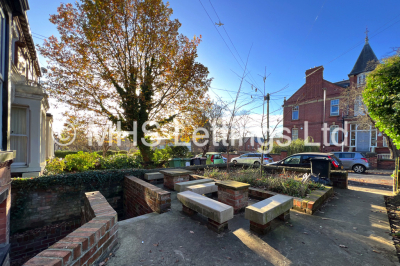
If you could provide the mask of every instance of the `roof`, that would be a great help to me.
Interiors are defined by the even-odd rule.
[[[379,62],[379,61],[368,42],[367,40],[354,66],[352,70],[348,76],[357,75],[361,73],[371,71],[375,69],[376,64],[372,64],[368,62]]]
[[[345,80],[341,81],[333,83],[334,84],[344,88],[346,88],[350,86],[350,80]]]

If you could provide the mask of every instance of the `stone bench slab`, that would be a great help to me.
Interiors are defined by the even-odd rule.
[[[178,192],[182,192],[186,190],[187,187],[195,185],[207,183],[214,182],[214,180],[210,179],[199,179],[201,180],[197,180],[181,182],[174,184],[174,190]]]
[[[178,200],[185,206],[207,217],[212,220],[217,222],[221,224],[233,218],[234,211],[232,207],[230,206],[195,193],[190,191],[185,191],[177,194]]]
[[[144,178],[146,180],[152,180],[163,179],[164,177],[164,175],[163,174],[159,172],[154,172],[156,173],[145,173]]]
[[[293,206],[293,198],[288,196],[282,195],[276,195],[269,198],[247,207],[246,206],[245,213],[245,218],[249,220],[258,224],[264,225],[271,221],[280,215],[281,215],[290,210]]]
[[[201,184],[189,186],[186,189],[186,191],[191,191],[198,194],[204,194],[213,193],[218,191],[218,186],[214,183],[216,182],[211,182],[209,183]]]
[[[193,171],[177,169],[172,169],[170,170],[160,170],[160,174],[161,173],[168,176],[179,176],[193,174]]]

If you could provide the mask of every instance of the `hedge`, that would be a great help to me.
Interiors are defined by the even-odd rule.
[[[53,153],[55,153],[55,157],[61,158],[65,158],[65,156],[70,154],[74,154],[78,153],[78,151],[62,150],[58,150]],[[116,151],[112,150],[108,150],[106,153],[106,157],[107,156],[118,154],[126,154],[129,152],[125,150]],[[95,151],[100,155],[104,154],[103,153],[103,151]]]

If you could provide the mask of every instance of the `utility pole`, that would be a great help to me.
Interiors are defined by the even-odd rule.
[[[265,101],[266,99],[267,103],[267,138],[268,150],[269,148],[269,141],[270,137],[269,126],[269,109],[270,95],[268,92],[267,94],[264,98]]]

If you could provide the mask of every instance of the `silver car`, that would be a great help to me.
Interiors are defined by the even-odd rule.
[[[344,167],[344,169],[348,169],[348,170],[352,169],[355,173],[364,173],[368,168],[369,170],[369,163],[368,161],[362,153],[358,152],[333,152],[334,155],[339,158],[342,163]]]
[[[231,161],[233,163],[244,163],[251,164],[260,165],[261,157],[261,153],[246,153],[248,154],[244,154],[238,157],[232,158]],[[272,163],[273,162],[273,158],[268,154],[264,154],[264,164]]]

